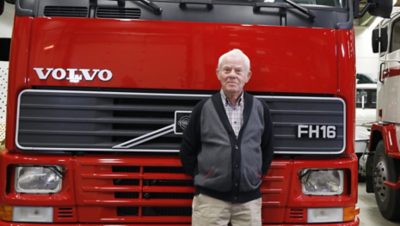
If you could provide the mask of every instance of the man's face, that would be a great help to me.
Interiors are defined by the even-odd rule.
[[[239,56],[234,56],[230,55],[232,56],[225,57],[221,64],[220,68],[217,71],[217,76],[221,83],[221,87],[226,94],[240,94],[243,90],[244,85],[250,80],[251,73],[246,67],[243,59]]]

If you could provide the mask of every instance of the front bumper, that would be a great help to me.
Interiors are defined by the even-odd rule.
[[[295,224],[297,226],[358,226],[360,222],[358,217],[352,222],[343,223],[327,224]],[[47,224],[45,225],[52,226],[115,226],[115,224],[82,224],[76,223],[78,224]],[[40,223],[37,224],[27,223],[13,223],[0,221],[0,226],[35,226],[44,225]],[[293,225],[293,224],[263,224],[263,226],[286,226]],[[137,226],[142,225],[144,224],[118,224],[118,226]],[[146,226],[166,226],[166,224],[146,224]],[[175,224],[173,225],[181,226],[188,225],[186,224]],[[172,224],[167,224],[170,225]]]

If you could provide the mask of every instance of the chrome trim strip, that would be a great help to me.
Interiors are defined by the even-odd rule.
[[[162,128],[143,135],[132,139],[117,145],[113,146],[112,148],[118,149],[121,148],[125,149],[133,147],[143,143],[147,141],[151,140],[169,133],[174,131],[174,124],[172,124]]]

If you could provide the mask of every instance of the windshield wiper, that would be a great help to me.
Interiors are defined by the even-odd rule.
[[[152,10],[154,14],[159,15],[161,15],[162,11],[162,8],[157,5],[150,0],[135,0],[140,2],[142,3],[148,7]],[[117,0],[119,8],[120,7],[125,7],[125,4],[126,0]]]
[[[273,0],[274,1],[262,2],[257,2],[254,7],[253,10],[255,12],[260,14],[261,8],[265,7],[270,8],[276,8],[285,9],[285,11],[282,13],[286,13],[286,10],[288,8],[288,4],[289,5],[301,12],[302,14],[306,16],[312,21],[314,20],[315,16],[313,13],[306,8],[291,0],[281,0],[284,2],[276,2]]]
[[[287,3],[301,12],[306,15],[312,20],[314,20],[315,16],[313,13],[306,8],[291,0],[283,0]]]

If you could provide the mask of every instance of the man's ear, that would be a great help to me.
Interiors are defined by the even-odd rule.
[[[252,75],[252,73],[250,70],[247,75],[247,79],[246,83],[249,81]]]
[[[218,80],[220,81],[221,80],[219,74],[219,69],[217,67],[216,71],[216,75]]]

